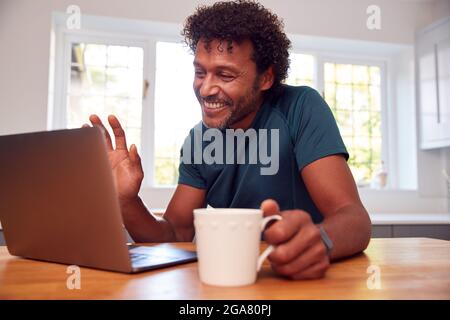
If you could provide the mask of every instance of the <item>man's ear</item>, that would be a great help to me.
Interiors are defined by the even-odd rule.
[[[260,86],[261,91],[265,91],[271,88],[274,82],[274,73],[273,66],[271,66],[261,75],[260,79],[261,83],[260,82],[261,88]]]

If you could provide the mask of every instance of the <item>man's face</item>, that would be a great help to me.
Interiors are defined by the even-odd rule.
[[[262,102],[260,79],[258,75],[255,62],[251,59],[253,51],[252,43],[248,40],[244,41],[240,44],[233,42],[232,52],[228,52],[227,47],[228,43],[224,41],[214,40],[209,43],[209,49],[205,48],[205,42],[200,40],[197,46],[194,59],[195,75],[193,86],[196,95],[202,109],[202,115],[205,125],[212,128],[247,128],[251,123]]]

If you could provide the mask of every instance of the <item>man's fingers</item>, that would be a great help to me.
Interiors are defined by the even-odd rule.
[[[141,163],[141,159],[137,151],[137,148],[133,143],[130,147],[130,149],[129,153],[130,159],[133,164],[137,164],[140,165]]]
[[[108,121],[113,131],[115,138],[116,145],[116,149],[123,149],[127,150],[127,147],[125,133],[120,123],[117,118],[113,115],[109,115],[108,117]]]
[[[275,244],[283,243],[290,240],[294,235],[298,233],[302,226],[307,225],[310,221],[310,217],[306,212],[299,210],[292,210],[288,211],[283,211],[280,215],[284,218],[271,225],[264,233],[264,238],[268,243],[277,245]]]
[[[138,171],[135,172],[139,172],[138,173],[137,177],[141,180],[143,179],[144,175],[143,169],[142,168],[141,159],[137,151],[136,145],[132,144],[129,151],[129,158],[131,162],[135,167]]]
[[[263,211],[264,215],[264,216],[268,216],[278,214],[280,213],[280,209],[276,201],[272,199],[266,199],[268,200],[264,200],[261,205],[261,210]]]
[[[330,264],[329,260],[325,260],[320,261],[315,264],[312,265],[306,269],[296,274],[290,276],[291,279],[298,280],[306,280],[323,278],[325,276]]]
[[[276,201],[272,199],[265,199],[261,204],[260,208],[263,212],[263,216],[266,217],[273,215],[281,214],[280,213],[280,209]],[[277,222],[275,221],[271,221],[266,225],[265,229],[267,229],[275,223]]]
[[[275,249],[269,256],[269,260],[274,263],[280,265],[289,264],[296,260],[300,260],[299,263],[303,260],[302,256],[306,254],[312,249],[315,253],[315,258],[320,258],[326,254],[326,250],[321,240],[320,233],[319,231],[316,232],[317,227],[307,227],[294,235],[290,241],[278,245]],[[304,259],[309,260],[308,256]]]
[[[94,114],[89,117],[89,119],[91,122],[93,126],[98,126],[103,131],[105,138],[107,150],[109,151],[113,150],[111,138],[107,130],[103,124],[101,120],[98,116]]]

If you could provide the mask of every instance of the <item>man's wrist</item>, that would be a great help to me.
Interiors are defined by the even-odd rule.
[[[318,225],[318,226],[322,240],[325,246],[327,251],[327,254],[330,258],[334,245],[332,241],[325,230],[322,225]]]
[[[122,211],[127,210],[138,205],[141,201],[140,197],[137,194],[135,197],[129,198],[119,198],[119,201],[120,207]]]

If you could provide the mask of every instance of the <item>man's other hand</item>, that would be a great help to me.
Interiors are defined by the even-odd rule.
[[[134,144],[133,144],[128,151],[125,133],[118,119],[113,115],[108,115],[108,120],[113,132],[115,140],[115,148],[113,148],[111,137],[100,119],[97,115],[91,115],[89,119],[93,126],[99,127],[104,133],[107,151],[114,178],[116,188],[118,193],[119,201],[121,206],[127,205],[128,203],[137,199],[140,188],[144,175],[140,157]],[[83,127],[89,127],[89,124],[84,124]]]
[[[281,215],[283,219],[272,224],[264,231],[264,237],[267,242],[275,246],[275,250],[270,254],[268,258],[274,271],[284,276],[294,279],[314,279],[324,277],[329,266],[330,262],[325,245],[322,240],[319,228],[312,221],[310,216],[307,212],[300,210],[294,210],[280,211],[278,204],[273,200],[264,200],[261,206],[265,216],[277,214]]]

